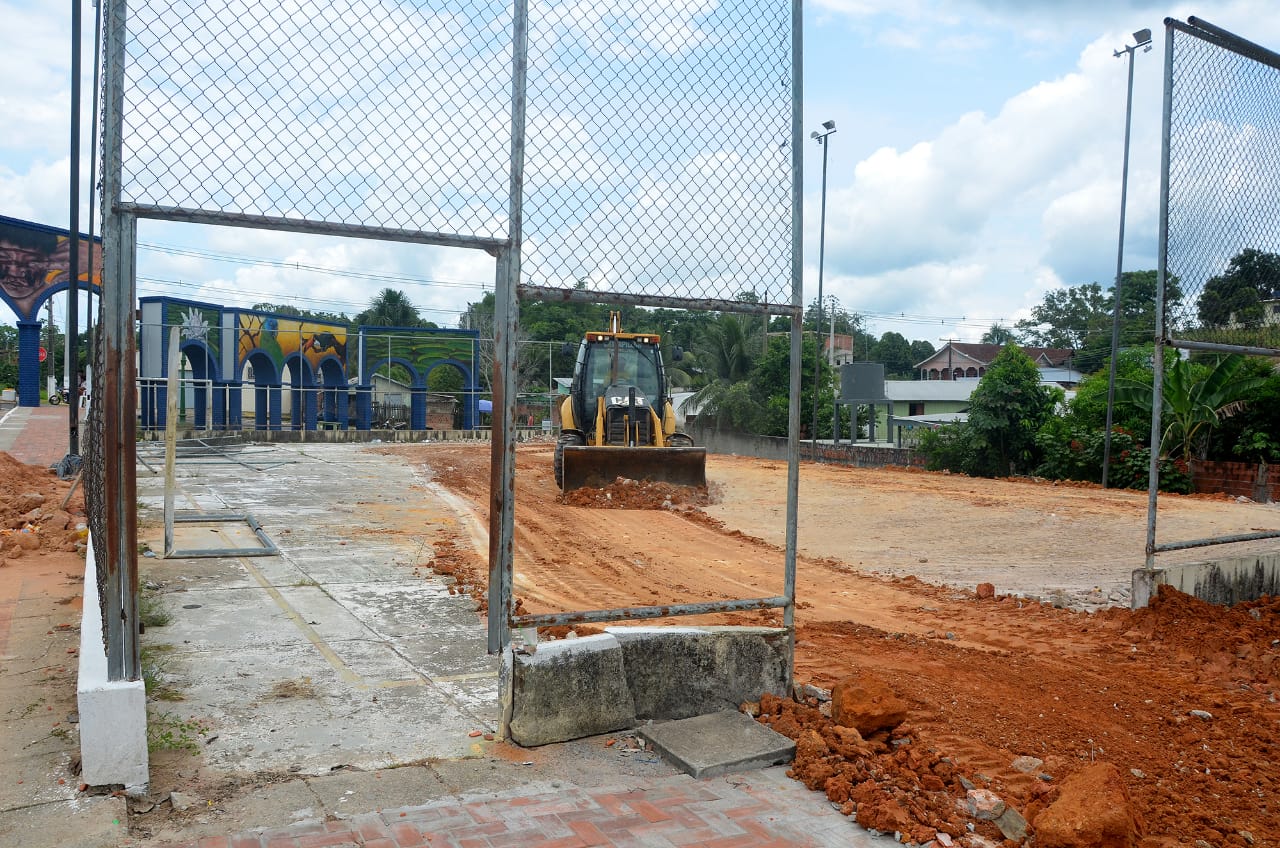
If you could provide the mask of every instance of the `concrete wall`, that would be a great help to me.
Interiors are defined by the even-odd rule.
[[[638,721],[679,719],[737,708],[743,701],[757,701],[765,691],[784,696],[791,677],[791,644],[787,630],[755,627],[610,627],[605,634],[539,644],[533,653],[515,653],[512,666],[511,741],[530,747],[634,727]]]
[[[123,784],[130,793],[145,792],[149,781],[148,766],[146,696],[143,680],[109,682],[103,639],[102,619],[98,600],[97,569],[91,539],[87,548],[77,692],[83,782],[93,786]]]
[[[1147,606],[1161,584],[1167,584],[1181,591],[1211,603],[1229,606],[1239,602],[1258,599],[1266,595],[1280,595],[1280,553],[1237,557],[1149,569],[1135,569],[1132,578],[1132,605],[1135,609]]]
[[[708,452],[749,456],[782,461],[787,460],[787,439],[783,437],[759,436],[695,427],[691,432],[697,444],[706,446]],[[924,467],[925,461],[923,456],[912,450],[868,445],[864,444],[852,445],[819,444],[818,461],[861,467],[904,466]],[[801,444],[801,459],[812,458],[812,448],[806,442]]]

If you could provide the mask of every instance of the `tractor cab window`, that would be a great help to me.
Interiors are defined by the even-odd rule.
[[[612,344],[601,344],[591,348],[588,372],[590,397],[600,397],[610,384],[634,385],[650,404],[658,402],[660,389],[656,349],[629,342],[623,342],[618,345],[616,375],[611,374],[613,348]]]

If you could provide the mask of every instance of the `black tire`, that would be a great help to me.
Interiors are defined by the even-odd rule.
[[[581,446],[585,444],[585,439],[579,432],[564,432],[559,436],[554,450],[553,467],[554,479],[558,488],[563,488],[563,450],[565,446]]]
[[[61,404],[62,400],[60,393],[56,393],[48,396],[48,403],[55,406]]]
[[[694,446],[694,440],[688,434],[678,432],[673,434],[669,439],[670,446],[681,448]]]

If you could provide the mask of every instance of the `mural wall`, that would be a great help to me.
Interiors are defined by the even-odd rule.
[[[325,427],[371,429],[375,373],[380,366],[392,361],[409,372],[409,425],[412,430],[427,428],[427,375],[442,363],[457,369],[463,376],[463,428],[472,429],[478,422],[476,368],[480,356],[477,331],[382,327],[364,327],[355,332],[345,325],[164,297],[141,299],[142,326],[139,334],[140,400],[143,428],[163,428],[166,412],[169,329],[178,326],[180,350],[191,367],[182,397],[185,409],[189,395],[196,429],[314,429]]]
[[[71,234],[67,231],[0,215],[0,300],[16,313],[19,335],[18,383],[18,402],[24,406],[38,406],[40,402],[40,330],[39,311],[49,298],[70,287]],[[100,292],[102,253],[100,240],[93,241],[86,235],[80,235],[78,281],[91,291]],[[90,274],[90,255],[92,251],[93,268]]]

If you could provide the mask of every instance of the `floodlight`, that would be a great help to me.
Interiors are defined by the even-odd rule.
[[[828,120],[823,122],[822,126],[827,130],[835,130],[835,124],[834,120]],[[1149,30],[1148,35],[1149,37]]]
[[[817,131],[813,131],[812,133],[811,131],[811,138],[816,139],[820,138],[819,137],[819,133]]]
[[[1138,44],[1135,46],[1143,46],[1150,43],[1152,39],[1152,34],[1150,28],[1137,31],[1132,34]]]

